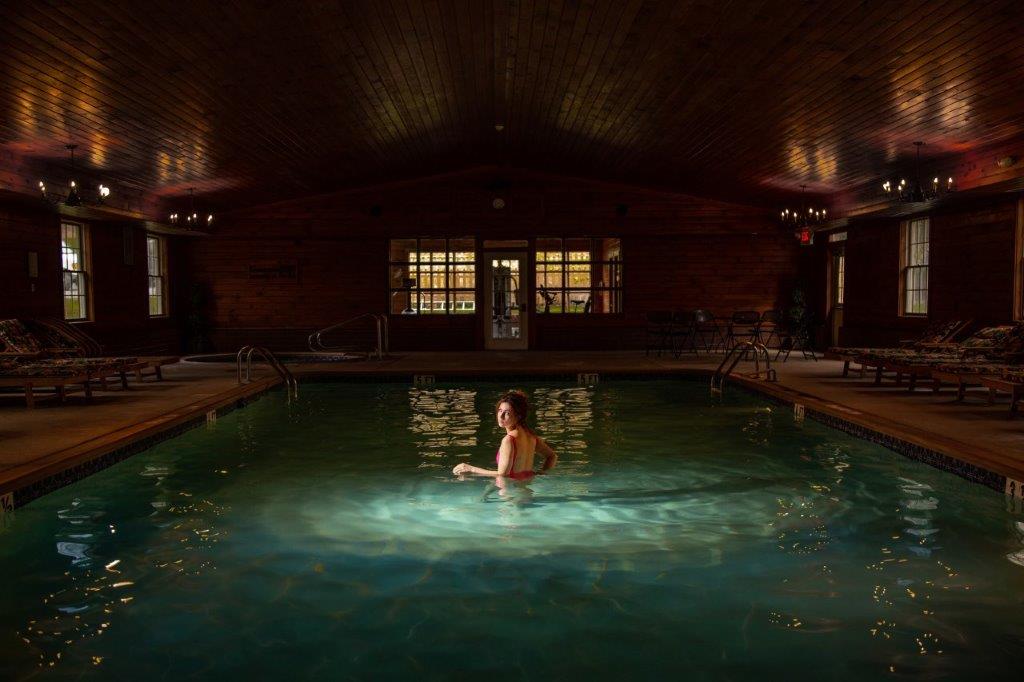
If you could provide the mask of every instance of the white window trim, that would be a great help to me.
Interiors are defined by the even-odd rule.
[[[930,307],[929,303],[931,286],[930,268],[931,260],[930,254],[932,237],[930,216],[921,216],[902,221],[900,225],[900,256],[898,277],[899,283],[898,289],[899,299],[899,316],[913,318],[928,318]],[[928,269],[928,295],[925,300],[925,312],[907,312],[906,307],[907,283],[907,277],[909,265],[910,239],[910,232],[913,224],[923,220],[928,222],[928,241],[929,251],[928,264],[924,266]]]

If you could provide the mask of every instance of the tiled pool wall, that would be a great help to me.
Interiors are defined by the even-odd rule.
[[[25,486],[13,489],[13,509],[19,508],[42,496],[83,479],[160,443],[178,436],[195,428],[205,425],[210,418],[210,414],[215,412],[217,418],[243,407],[267,394],[273,388],[267,388],[257,392],[237,399],[214,410],[207,410],[196,414],[185,421],[139,439],[57,473],[45,477]]]
[[[1006,491],[1007,477],[978,466],[825,412],[805,407],[804,417],[887,448],[910,459],[921,462],[1000,492]],[[207,423],[210,412],[201,412],[185,421],[49,476],[13,491],[13,507],[18,508],[40,497],[84,478],[149,448]],[[429,381],[418,385],[429,386],[434,382],[443,383],[466,381],[508,383],[509,377],[468,374],[427,374],[411,376],[407,373],[369,374],[313,375],[302,377],[303,383],[406,383],[413,385],[416,376],[430,377]],[[706,378],[712,374],[705,370],[690,369],[683,373],[567,373],[563,372],[516,375],[515,381],[556,381],[566,383],[580,383],[593,377],[615,380],[649,380]],[[731,383],[730,388],[736,388],[778,404],[792,407],[799,403],[776,393],[763,390],[755,383]],[[269,388],[226,404],[215,411],[219,417],[259,399],[268,393]]]

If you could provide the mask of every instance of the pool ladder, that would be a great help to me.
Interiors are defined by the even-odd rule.
[[[389,350],[389,339],[388,318],[386,314],[368,313],[363,313],[312,333],[308,338],[308,346],[312,352],[337,350],[344,351],[352,349],[346,347],[325,345],[322,339],[323,335],[367,318],[373,319],[376,330],[376,346],[372,352],[366,354],[382,360]]]
[[[298,395],[298,384],[294,376],[269,349],[260,346],[246,345],[239,350],[236,356],[236,370],[237,378],[239,385],[252,382],[252,363],[253,355],[257,354],[263,357],[284,381],[288,400],[297,399]],[[244,380],[243,377],[243,360],[245,365]]]
[[[759,342],[743,341],[735,345],[727,354],[716,370],[711,379],[711,395],[722,395],[724,382],[739,362],[748,352],[752,352],[754,356],[755,368],[754,378],[761,378],[760,357],[764,357],[765,368],[764,377],[765,381],[773,382],[777,381],[776,371],[770,367],[770,359],[767,347]]]

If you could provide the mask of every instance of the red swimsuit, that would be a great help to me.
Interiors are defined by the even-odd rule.
[[[509,473],[504,476],[515,479],[524,479],[533,477],[536,473],[531,470],[525,470],[517,472],[514,472],[516,452],[516,438],[510,435],[512,448],[511,459],[509,467]],[[499,449],[496,453],[496,461],[500,463],[500,446]]]

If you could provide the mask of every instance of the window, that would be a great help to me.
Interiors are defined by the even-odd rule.
[[[1017,204],[1016,229],[1014,260],[1014,320],[1024,320],[1024,199],[1020,199]]]
[[[845,278],[845,249],[841,246],[834,249],[832,253],[832,271],[833,275],[832,284],[832,305],[842,307],[844,302]]]
[[[150,316],[163,316],[168,314],[167,305],[167,273],[165,239],[154,235],[147,235],[148,300]]]
[[[928,309],[929,236],[930,226],[928,217],[908,221],[902,224],[901,247],[901,314],[909,316],[916,315],[927,315]]]
[[[622,313],[622,257],[621,240],[617,238],[545,238],[536,239],[535,311],[542,313]]]
[[[61,222],[61,250],[63,281],[63,297],[64,319],[69,320],[89,320],[89,275],[86,226],[77,223]]]
[[[389,309],[392,314],[471,314],[476,311],[475,242],[473,238],[390,239],[389,252],[390,283],[389,288]]]

